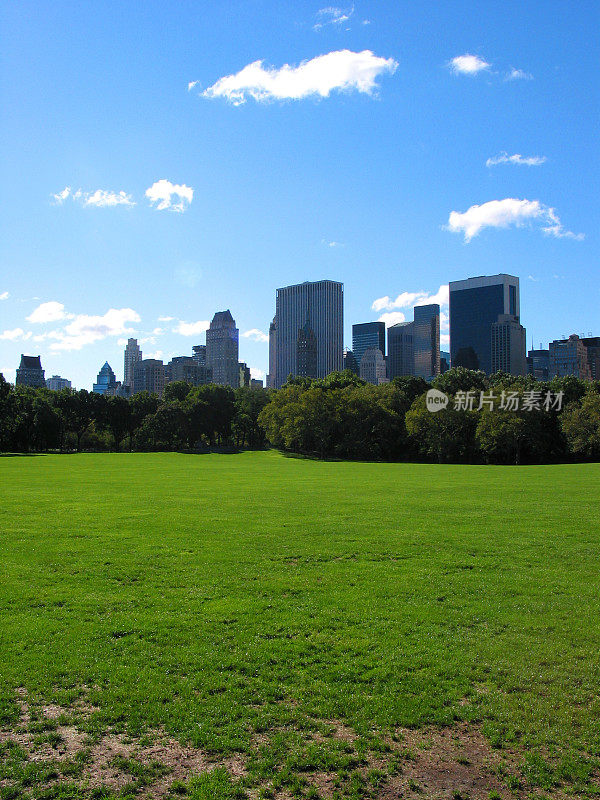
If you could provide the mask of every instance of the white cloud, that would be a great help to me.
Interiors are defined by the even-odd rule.
[[[62,205],[70,196],[72,200],[80,202],[85,206],[100,207],[113,207],[119,205],[133,206],[135,203],[132,196],[123,191],[116,192],[98,189],[92,192],[85,192],[79,189],[74,192],[68,186],[60,192],[53,195],[56,204]]]
[[[6,291],[0,294],[0,301],[3,300],[7,300],[9,297],[10,296],[8,291]]]
[[[250,367],[251,378],[253,379],[262,380],[264,381],[265,377],[265,371],[255,367]]]
[[[200,82],[198,81],[190,81],[187,88],[188,92],[195,88]]]
[[[401,312],[396,311],[394,312],[388,312],[384,313],[379,316],[378,321],[385,322],[386,328],[398,323],[405,322],[407,317]]]
[[[170,209],[180,213],[184,212],[192,201],[194,189],[184,184],[176,185],[165,179],[160,179],[145,191],[145,195],[153,206],[158,210],[163,210]]]
[[[240,72],[220,78],[215,84],[204,91],[202,96],[209,98],[223,97],[234,105],[242,105],[249,97],[258,102],[292,99],[297,100],[312,96],[327,97],[335,90],[348,92],[352,90],[371,95],[377,88],[376,78],[387,72],[394,73],[398,65],[393,58],[386,59],[376,56],[369,50],[358,52],[343,50],[328,53],[303,62],[298,66],[285,65],[278,69],[263,66],[263,60],[256,61],[243,68]]]
[[[40,304],[26,319],[32,323],[46,323],[74,317],[69,315],[65,312],[64,304],[54,301],[51,301]]]
[[[456,74],[475,75],[482,71],[488,70],[492,65],[479,56],[469,54],[465,54],[455,57],[449,62],[448,67]]]
[[[344,247],[345,245],[344,243],[333,240],[331,241],[324,239],[323,238],[322,243],[323,244],[330,248]]]
[[[20,327],[10,330],[6,330],[0,334],[0,340],[16,341],[29,339],[33,334],[30,332],[26,332],[21,328]]]
[[[449,299],[449,288],[447,284],[441,285],[436,293],[431,295],[424,291],[412,292],[403,292],[393,299],[388,296],[381,297],[373,301],[371,308],[375,311],[389,310],[388,311],[400,308],[413,308],[417,306],[433,304],[438,304],[442,306],[448,305]]]
[[[440,347],[449,348],[450,342],[450,338],[449,334],[441,334],[440,332]]]
[[[16,375],[16,367],[5,367],[0,369],[0,374],[2,374],[7,382],[14,384]]]
[[[110,309],[103,315],[89,315],[83,314],[75,315],[72,320],[62,331],[54,332],[57,340],[50,345],[50,350],[78,350],[87,345],[111,336],[119,336],[136,333],[134,329],[127,327],[127,322],[140,322],[140,316],[133,309],[124,308],[122,309]]]
[[[541,165],[547,161],[546,156],[533,156],[525,157],[519,154],[508,155],[507,151],[502,151],[499,155],[487,159],[486,163],[486,167],[489,167],[501,164],[507,164],[531,166],[536,166]]]
[[[144,357],[148,359],[162,360],[164,354],[162,350],[158,350],[153,353],[149,353]]]
[[[189,322],[179,321],[177,326],[173,330],[173,332],[185,336],[195,336],[206,331],[209,327],[210,324],[208,320],[202,320],[200,321],[188,323]]]
[[[516,80],[532,80],[534,76],[530,73],[528,73],[521,69],[511,68],[510,72],[505,75],[505,80],[509,81]]]
[[[317,21],[313,27],[316,32],[327,25],[340,26],[344,23],[349,21],[351,16],[354,14],[354,6],[348,9],[344,9],[337,7],[330,6],[325,8],[320,9],[317,13]]]
[[[243,337],[251,339],[257,342],[268,342],[269,338],[267,334],[258,329],[252,329],[247,331],[242,334]]]
[[[463,233],[465,242],[469,242],[485,228],[490,227],[495,228],[522,227],[535,221],[542,225],[542,231],[557,238],[569,238],[580,240],[584,238],[584,234],[577,234],[564,229],[554,209],[544,205],[537,200],[530,201],[525,199],[506,198],[502,200],[493,200],[480,205],[473,205],[464,213],[451,211],[446,229],[455,233]]]
[[[168,316],[161,316],[157,318],[159,322],[169,322],[174,320],[174,317]]]

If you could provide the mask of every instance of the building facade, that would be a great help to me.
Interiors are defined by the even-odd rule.
[[[277,322],[276,317],[274,317],[269,327],[269,374],[267,375],[266,384],[268,388],[276,388],[276,336]]]
[[[105,362],[98,374],[96,383],[93,384],[93,393],[110,396],[115,394],[116,390],[120,384],[117,382],[115,374],[109,364]]]
[[[239,362],[238,367],[238,387],[245,387],[249,388],[251,384],[251,376],[249,368],[245,362]]]
[[[165,383],[179,381],[183,381],[194,386],[204,385],[211,382],[211,370],[205,366],[200,365],[193,356],[180,356],[172,358],[170,362],[165,367]]]
[[[550,378],[557,376],[559,377],[572,376],[585,380],[592,380],[592,373],[588,359],[588,353],[582,339],[576,334],[572,334],[568,339],[556,340],[549,343],[549,374]]]
[[[45,372],[41,365],[41,356],[29,356],[21,354],[20,366],[16,369],[16,380],[15,382],[17,386],[28,386],[37,388],[46,387],[45,376]]]
[[[192,349],[193,353],[192,357],[198,365],[202,366],[206,366],[206,345],[195,345]]]
[[[308,320],[298,332],[296,361],[297,365],[297,375],[303,377],[317,378],[317,372],[318,352],[316,335],[310,326]]]
[[[51,378],[46,379],[46,387],[51,390],[56,391],[60,391],[64,389],[72,389],[71,381],[62,377],[54,374]]]
[[[379,348],[369,348],[363,352],[360,364],[359,371],[360,378],[372,384],[377,385],[387,382],[387,375],[386,362],[383,354]]]
[[[413,334],[413,347],[414,369],[412,374],[429,381],[436,377],[440,374],[440,307],[437,303],[414,307]]]
[[[413,322],[403,322],[390,326],[387,331],[388,337],[388,354],[387,358],[388,372],[388,376],[390,380],[396,377],[404,375],[412,375],[414,368]]]
[[[491,367],[492,373],[502,371],[517,376],[527,375],[525,329],[509,315],[499,315],[498,319],[491,327]]]
[[[592,380],[600,380],[600,337],[583,337],[581,341],[585,345]]]
[[[345,349],[343,353],[343,371],[348,370],[352,372],[357,375],[359,374],[359,368],[356,359],[352,350]]]
[[[165,384],[165,368],[162,360],[152,359],[144,359],[135,363],[134,368],[132,395],[144,391],[162,396]]]
[[[494,371],[492,361],[492,326],[502,318],[510,317],[512,322],[520,324],[520,308],[519,281],[517,277],[505,274],[499,274],[492,276],[483,276],[450,282],[450,336],[451,362],[453,367],[463,366],[469,369],[478,369],[490,374]],[[522,358],[513,358],[517,368],[524,370],[525,346],[523,337],[523,351]]]
[[[527,374],[533,376],[536,380],[545,381],[549,379],[550,375],[549,371],[550,367],[549,362],[549,350],[540,348],[541,349],[533,349],[529,350],[526,360],[527,364]]]
[[[138,345],[137,339],[129,338],[124,353],[124,377],[123,384],[126,386],[131,387],[133,382],[133,375],[134,365],[138,362],[142,360],[142,352]]]
[[[299,375],[298,355],[303,352],[299,345],[299,336],[301,329],[308,325],[316,340],[316,378],[323,378],[332,372],[342,370],[343,348],[343,284],[335,281],[324,280],[315,282],[307,282],[277,289],[276,298],[275,373],[273,384],[278,389],[285,383],[289,375]]]
[[[379,349],[385,357],[385,323],[377,321],[375,322],[353,324],[352,329],[352,350],[359,369],[363,353],[369,349]]]
[[[215,313],[206,334],[206,365],[212,369],[212,383],[239,388],[239,331],[229,310]]]

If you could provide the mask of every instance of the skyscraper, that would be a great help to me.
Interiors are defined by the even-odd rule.
[[[239,332],[230,311],[226,310],[215,314],[206,335],[206,365],[212,369],[212,379],[215,384],[228,385],[234,388],[239,388],[239,363],[238,359],[239,343]]]
[[[276,384],[276,334],[277,322],[275,316],[269,327],[269,373],[267,376],[267,380],[266,384],[268,388],[275,388]]]
[[[41,366],[41,356],[28,356],[21,354],[20,366],[16,371],[16,380],[15,382],[17,386],[44,387],[46,386],[44,375],[44,371]]]
[[[491,373],[502,371],[514,375],[527,375],[525,329],[509,315],[499,315],[497,321],[491,325]]]
[[[526,362],[528,374],[533,376],[537,380],[545,381],[549,379],[549,350],[543,349],[540,344],[540,349],[531,349],[527,354]]]
[[[343,336],[343,283],[327,280],[308,282],[277,289],[276,297],[275,370],[274,384],[277,389],[285,383],[289,375],[299,375],[298,355],[303,352],[304,344],[302,340],[305,335],[299,333],[307,324],[316,341],[316,378],[323,378],[332,372],[342,370]]]
[[[318,355],[317,340],[315,335],[307,320],[304,326],[299,330],[297,340],[297,375],[304,377],[317,378],[317,361]]]
[[[70,380],[60,377],[62,376],[54,375],[50,378],[46,379],[46,387],[51,390],[56,391],[60,391],[66,388],[68,389],[72,388]]]
[[[108,362],[105,362],[98,374],[96,383],[93,384],[93,392],[97,394],[108,395],[114,395],[119,385],[117,382],[115,374]]]
[[[363,353],[368,349],[379,349],[385,357],[385,323],[377,321],[352,325],[352,351],[359,368]]]
[[[592,380],[592,372],[588,358],[587,348],[580,337],[576,334],[572,334],[566,339],[549,342],[549,372],[550,378],[556,376],[563,377],[571,375],[581,379]]]
[[[210,383],[211,375],[210,369],[205,366],[199,364],[195,358],[191,356],[179,356],[173,358],[165,367],[165,383],[183,381],[194,386],[204,385]]]
[[[511,335],[506,340],[507,346],[521,336],[523,344],[522,358],[516,354],[516,350],[510,355],[500,351],[503,346],[499,337],[499,329],[495,329],[495,347],[494,364],[492,362],[492,326],[497,323],[504,326],[503,330],[507,330],[507,323],[512,322],[520,327],[519,278],[506,274],[500,274],[492,276],[482,276],[450,282],[450,337],[452,367],[462,366],[471,369],[480,369],[489,374],[493,373],[495,364],[510,362],[514,374],[525,374],[525,329],[518,335],[516,325],[511,326]]]
[[[404,375],[413,375],[429,381],[440,374],[440,308],[438,303],[414,307],[414,321],[398,323],[388,328],[388,375],[390,379]]]
[[[206,345],[196,345],[192,347],[193,353],[192,359],[193,357],[199,366],[206,366]]]
[[[138,345],[137,339],[129,338],[124,353],[124,380],[123,382],[125,386],[131,387],[133,382],[133,371],[135,363],[136,363],[142,360],[142,352]]]
[[[146,391],[162,396],[165,384],[165,368],[162,360],[152,359],[143,359],[134,364],[133,384],[132,393],[136,393]]]
[[[360,366],[360,378],[374,385],[379,385],[387,381],[387,376],[386,363],[383,354],[379,348],[368,348],[362,355]]]

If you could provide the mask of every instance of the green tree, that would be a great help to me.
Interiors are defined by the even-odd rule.
[[[183,402],[187,397],[189,393],[193,388],[191,384],[185,381],[176,381],[166,384],[163,394],[163,399],[165,402],[174,401],[178,401]]]
[[[432,383],[433,387],[449,395],[453,396],[459,391],[466,391],[475,390],[476,392],[483,391],[487,388],[487,379],[485,373],[480,370],[470,370],[463,367],[455,367],[436,377]]]
[[[576,457],[594,460],[600,460],[600,395],[592,389],[582,398],[580,403],[574,402],[570,403],[561,416],[560,423],[568,445],[569,452]]]
[[[456,410],[451,402],[445,409],[432,413],[427,409],[424,395],[415,400],[406,415],[406,428],[415,451],[423,458],[440,462],[470,463],[477,459],[478,450],[475,433],[478,422],[478,414],[474,411]]]

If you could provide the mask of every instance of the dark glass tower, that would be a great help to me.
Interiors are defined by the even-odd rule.
[[[117,383],[115,374],[109,364],[105,362],[97,376],[97,382],[93,386],[93,392],[97,394],[108,395],[113,395],[117,388]]]
[[[497,364],[503,361],[503,357],[495,347],[492,360],[492,327],[501,320],[505,327],[510,322],[520,325],[519,278],[505,274],[492,276],[482,276],[459,281],[450,282],[450,342],[452,367],[462,366],[471,369],[480,369],[490,375],[493,371],[493,360]],[[516,354],[509,360],[515,364],[513,374],[524,374],[525,350],[523,346],[522,361],[516,358]],[[499,342],[495,333],[495,345]]]
[[[378,349],[385,356],[385,322],[369,322],[367,323],[354,324],[352,327],[352,351],[359,367],[364,352],[368,349]]]
[[[226,310],[215,314],[209,328],[206,333],[206,366],[212,369],[212,380],[215,384],[228,385],[234,388],[239,388],[239,361],[238,357],[239,345],[239,332],[230,311]]]

